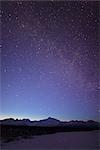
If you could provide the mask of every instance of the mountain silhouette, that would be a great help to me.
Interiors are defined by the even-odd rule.
[[[91,127],[100,126],[100,123],[92,120],[84,121],[79,121],[75,120],[75,121],[73,120],[68,122],[64,121],[61,121],[57,119],[51,117],[47,117],[49,118],[37,121],[31,121],[28,119],[21,119],[23,120],[19,119],[16,119],[10,118],[2,120],[0,120],[0,124],[5,125],[17,125],[32,126],[45,126],[43,127],[48,126],[62,126],[67,127],[65,126],[70,127],[89,127],[89,126]]]

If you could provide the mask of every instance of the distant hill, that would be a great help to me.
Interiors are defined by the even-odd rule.
[[[37,121],[31,121],[28,119],[24,119],[20,120],[16,119],[16,120],[12,118],[1,120],[0,119],[0,124],[5,125],[16,125],[20,126],[18,125],[27,126],[42,126],[44,127],[48,126],[46,127],[52,126],[56,126],[71,127],[79,127],[77,128],[82,127],[90,127],[88,126],[93,127],[100,127],[100,123],[92,120],[84,121],[76,121],[78,120],[74,121],[75,120],[67,122],[65,120],[65,122],[58,120],[54,118],[49,117],[49,118],[43,120]]]

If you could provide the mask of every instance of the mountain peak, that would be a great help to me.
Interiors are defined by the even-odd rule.
[[[50,117],[46,118],[50,120],[56,120],[54,118]]]
[[[61,122],[59,120],[51,117],[48,117],[47,120],[52,120]]]

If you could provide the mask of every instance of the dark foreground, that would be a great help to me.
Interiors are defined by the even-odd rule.
[[[99,136],[99,132],[95,130],[93,131],[84,131],[76,132],[78,131],[68,132],[64,132],[52,134],[44,135],[36,135],[26,139],[20,138],[17,140],[12,141],[7,143],[2,143],[2,145],[1,149],[4,150],[70,150],[98,150],[100,149]]]
[[[74,132],[85,131],[83,132],[87,131],[90,131],[99,130],[99,127],[97,126],[90,126],[92,127],[88,126],[61,126],[45,127],[29,126],[24,126],[8,125],[1,125],[1,134],[0,138],[1,142],[10,142],[10,141],[18,139],[19,137],[24,138],[28,138],[35,135],[43,135],[56,133],[61,132],[71,132],[76,131]]]

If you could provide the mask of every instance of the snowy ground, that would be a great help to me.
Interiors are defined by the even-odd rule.
[[[28,139],[22,139],[14,141],[7,143],[3,143],[2,146],[2,150],[6,149],[9,150],[28,150],[30,149],[35,150],[39,149],[40,150],[47,150],[49,149],[56,150],[60,149],[59,150],[69,149],[76,150],[88,150],[90,149],[95,150],[100,149],[99,136],[99,135],[98,131],[91,131],[87,132],[71,132],[59,133],[46,135],[36,136],[33,137]]]

